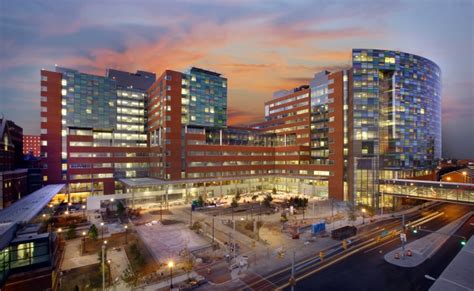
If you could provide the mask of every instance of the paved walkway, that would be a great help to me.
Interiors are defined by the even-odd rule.
[[[79,239],[70,240],[66,241],[65,248],[64,257],[61,266],[61,270],[68,270],[98,263],[98,255],[96,254],[81,256],[80,252],[81,248],[82,241],[79,237]]]
[[[171,281],[168,279],[158,283],[149,285],[148,286],[136,288],[136,290],[153,291],[163,289],[169,289]],[[182,283],[189,279],[187,274],[183,274],[172,278],[174,288],[173,287],[173,291],[175,289],[178,290],[178,286]],[[203,277],[194,272],[189,273],[189,278],[203,279],[201,278]]]
[[[419,265],[429,258],[433,256],[450,237],[452,235],[474,214],[471,212],[441,228],[435,232],[409,243],[405,246],[405,250],[411,250],[413,255],[411,257],[407,256],[403,257],[401,247],[387,253],[384,257],[386,261],[397,266],[404,267],[415,267]],[[401,257],[400,259],[395,259],[395,253],[399,253]]]

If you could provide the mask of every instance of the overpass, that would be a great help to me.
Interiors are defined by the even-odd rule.
[[[398,179],[381,179],[379,182],[381,195],[390,195],[411,198],[416,198],[420,199],[441,201],[468,204],[474,204],[474,184],[460,183],[418,180]]]

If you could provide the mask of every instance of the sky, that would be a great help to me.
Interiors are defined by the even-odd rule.
[[[87,73],[104,75],[107,67],[128,71],[145,70],[161,74],[164,69],[183,70],[196,66],[223,73],[228,79],[228,112],[230,125],[243,125],[263,119],[263,104],[276,90],[289,89],[308,82],[315,73],[322,70],[334,71],[351,67],[351,48],[373,48],[398,50],[423,56],[437,63],[442,69],[443,94],[442,98],[443,158],[474,158],[474,14],[474,0],[430,0],[384,1],[353,0],[285,1],[215,0],[131,1],[118,0],[108,1],[16,1],[0,0],[0,114],[22,126],[25,134],[40,134],[40,68],[54,70],[55,65],[74,68]]]

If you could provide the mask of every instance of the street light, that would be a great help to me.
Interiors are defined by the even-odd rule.
[[[101,239],[103,240],[104,226],[104,222],[102,222],[100,223],[101,227]]]
[[[214,222],[216,215],[215,213],[212,218],[212,244],[214,248],[215,236]]]
[[[172,271],[174,266],[174,262],[173,261],[169,261],[168,264],[169,269],[170,267],[170,289],[174,288],[173,287],[172,278],[174,277],[172,277],[173,275]]]
[[[85,219],[85,215],[86,205],[82,205],[82,207],[81,207],[83,211],[83,219]]]
[[[467,172],[465,171],[463,171],[462,174],[464,178],[463,177],[463,182],[466,183],[467,183]]]
[[[83,240],[83,253],[82,251],[83,255],[85,253],[86,245],[86,234],[88,234],[84,231],[82,232]]]
[[[124,226],[125,232],[125,243],[128,244],[127,234],[128,232],[128,225],[126,225]]]
[[[362,211],[363,215],[362,213],[363,220],[363,224],[365,224],[365,217],[366,209],[364,208],[362,208]]]
[[[102,290],[105,291],[105,263],[106,245],[107,241],[104,241],[104,245],[103,243],[101,250],[102,250],[101,256],[102,260]]]

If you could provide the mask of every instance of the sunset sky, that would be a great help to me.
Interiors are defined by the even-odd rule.
[[[22,126],[26,134],[40,134],[40,68],[54,70],[54,65],[73,68],[89,73],[104,75],[106,67],[130,71],[147,70],[160,74],[164,69],[185,70],[192,65],[223,73],[228,79],[229,124],[245,124],[260,120],[263,115],[263,104],[276,89],[288,89],[306,82],[317,72],[324,69],[333,70],[350,67],[351,48],[374,48],[398,50],[421,55],[434,61],[442,68],[443,76],[443,157],[474,158],[474,65],[473,50],[474,36],[473,0],[349,1],[249,1],[243,0],[215,1],[15,1],[0,0],[0,113]]]

